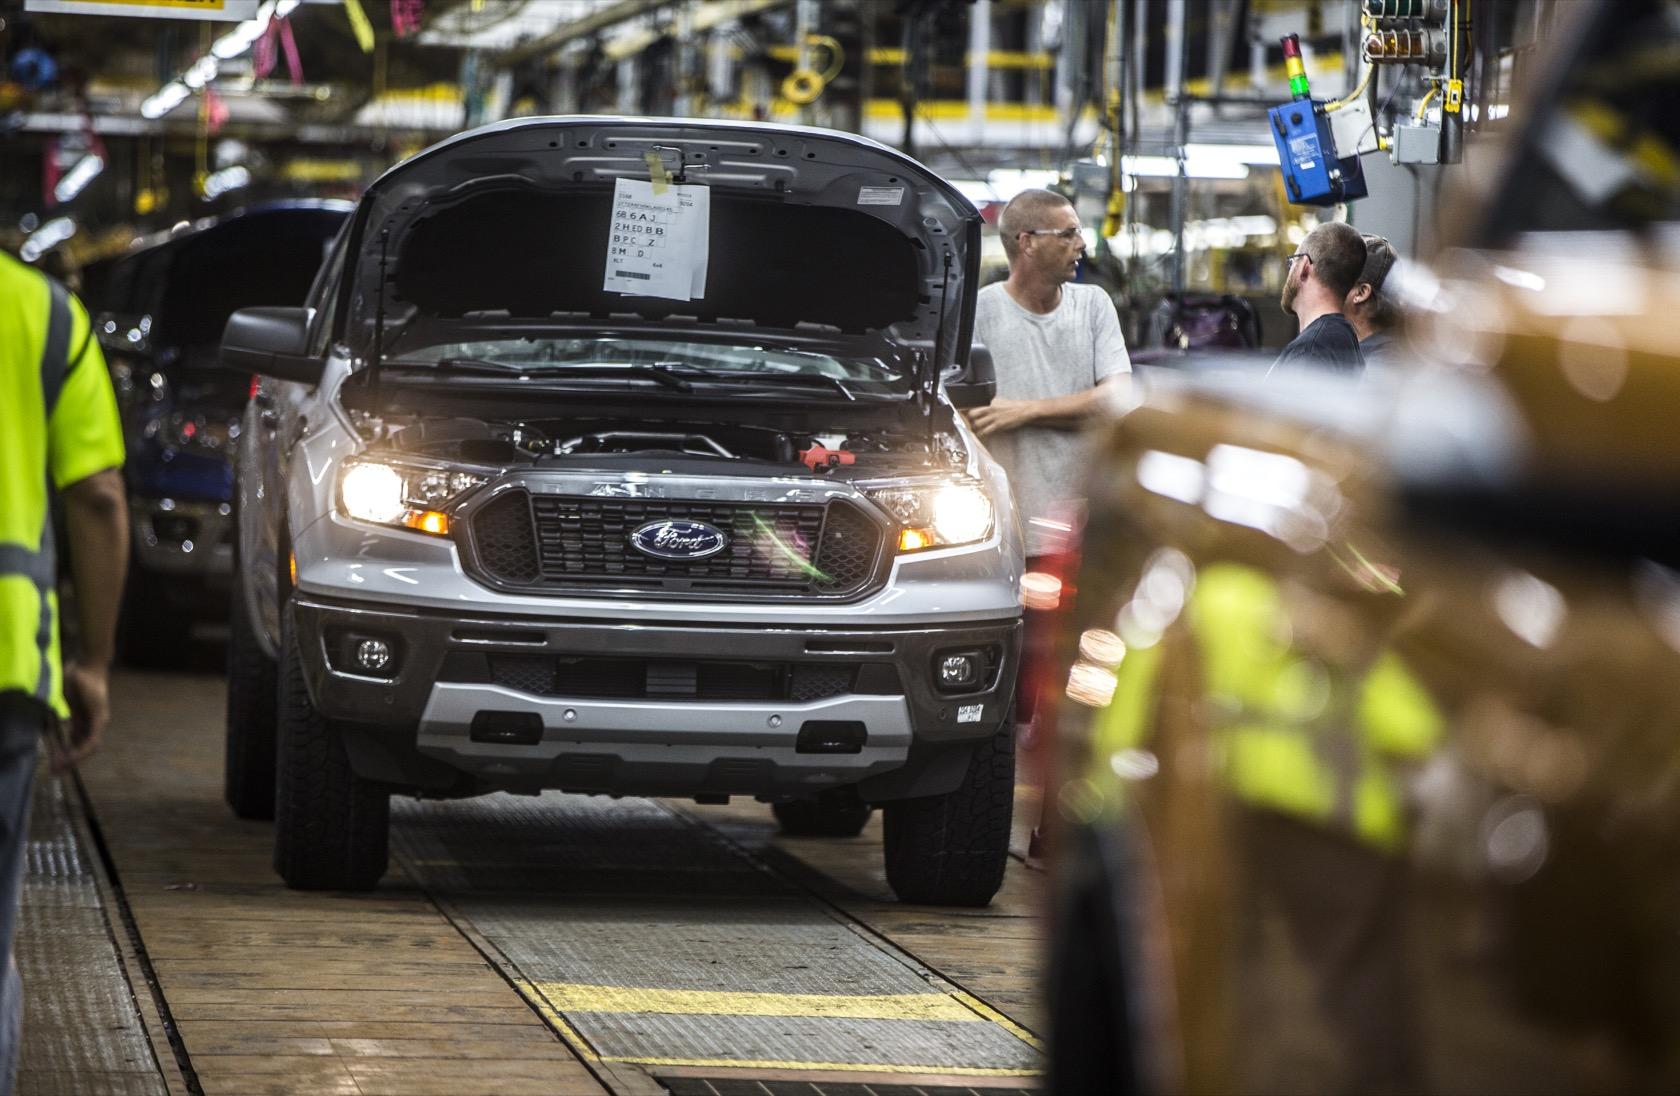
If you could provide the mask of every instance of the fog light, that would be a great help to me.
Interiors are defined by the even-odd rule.
[[[392,654],[389,644],[381,640],[372,638],[359,641],[355,648],[354,656],[356,665],[359,669],[370,672],[377,672],[384,669],[390,662]]]
[[[970,687],[979,681],[981,660],[977,652],[961,652],[938,655],[937,664],[938,685],[941,689],[952,690]]]

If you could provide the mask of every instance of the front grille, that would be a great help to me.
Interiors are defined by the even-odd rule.
[[[808,504],[765,503],[540,495],[512,489],[488,504],[469,520],[475,570],[495,585],[546,592],[569,591],[801,597],[842,597],[858,594],[875,577],[885,543],[882,527],[857,506],[843,500]],[[728,538],[725,549],[705,559],[671,560],[645,555],[630,544],[631,534],[647,523],[665,520],[701,522],[721,530]]]
[[[856,681],[858,666],[845,664],[637,659],[538,655],[490,654],[489,675],[495,685],[534,695],[600,699],[662,699],[712,701],[814,701],[851,693]]]
[[[527,584],[540,578],[539,564],[532,527],[529,496],[521,491],[509,492],[485,507],[472,520],[472,532],[478,559],[493,576],[508,584]]]

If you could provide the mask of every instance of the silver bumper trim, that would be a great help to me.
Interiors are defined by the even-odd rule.
[[[610,759],[610,774],[598,790],[632,792],[674,784],[702,790],[719,779],[714,766],[746,765],[757,770],[746,782],[790,790],[852,781],[900,767],[906,762],[913,736],[911,714],[904,697],[853,695],[806,703],[610,701],[536,697],[493,685],[437,682],[422,715],[417,740],[419,750],[463,770],[491,777],[537,780],[547,787],[568,787],[565,771],[569,759]],[[858,720],[867,727],[867,743],[855,754],[798,753],[794,745],[803,722],[811,720]],[[474,716],[484,710],[538,714],[545,728],[540,742],[529,745],[476,742],[469,736]],[[742,786],[741,792],[767,790]]]

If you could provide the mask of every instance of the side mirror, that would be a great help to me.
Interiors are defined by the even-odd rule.
[[[996,397],[996,379],[994,363],[989,348],[976,342],[972,346],[966,370],[950,375],[944,382],[944,390],[955,407],[964,410],[988,405]]]
[[[280,379],[313,385],[318,383],[325,368],[324,360],[306,353],[309,310],[302,307],[257,307],[238,310],[230,316],[225,326],[221,346],[221,367],[243,374],[258,373]]]

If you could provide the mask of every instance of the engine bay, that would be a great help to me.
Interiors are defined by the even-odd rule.
[[[966,466],[968,450],[954,431],[913,431],[881,426],[796,430],[736,422],[698,421],[652,421],[614,417],[584,417],[520,419],[416,416],[384,417],[363,414],[354,416],[359,431],[374,447],[447,463],[483,467],[594,467],[651,472],[666,470],[703,471],[706,465],[730,465],[737,475],[742,464],[772,475],[802,474],[841,478],[947,472]]]

